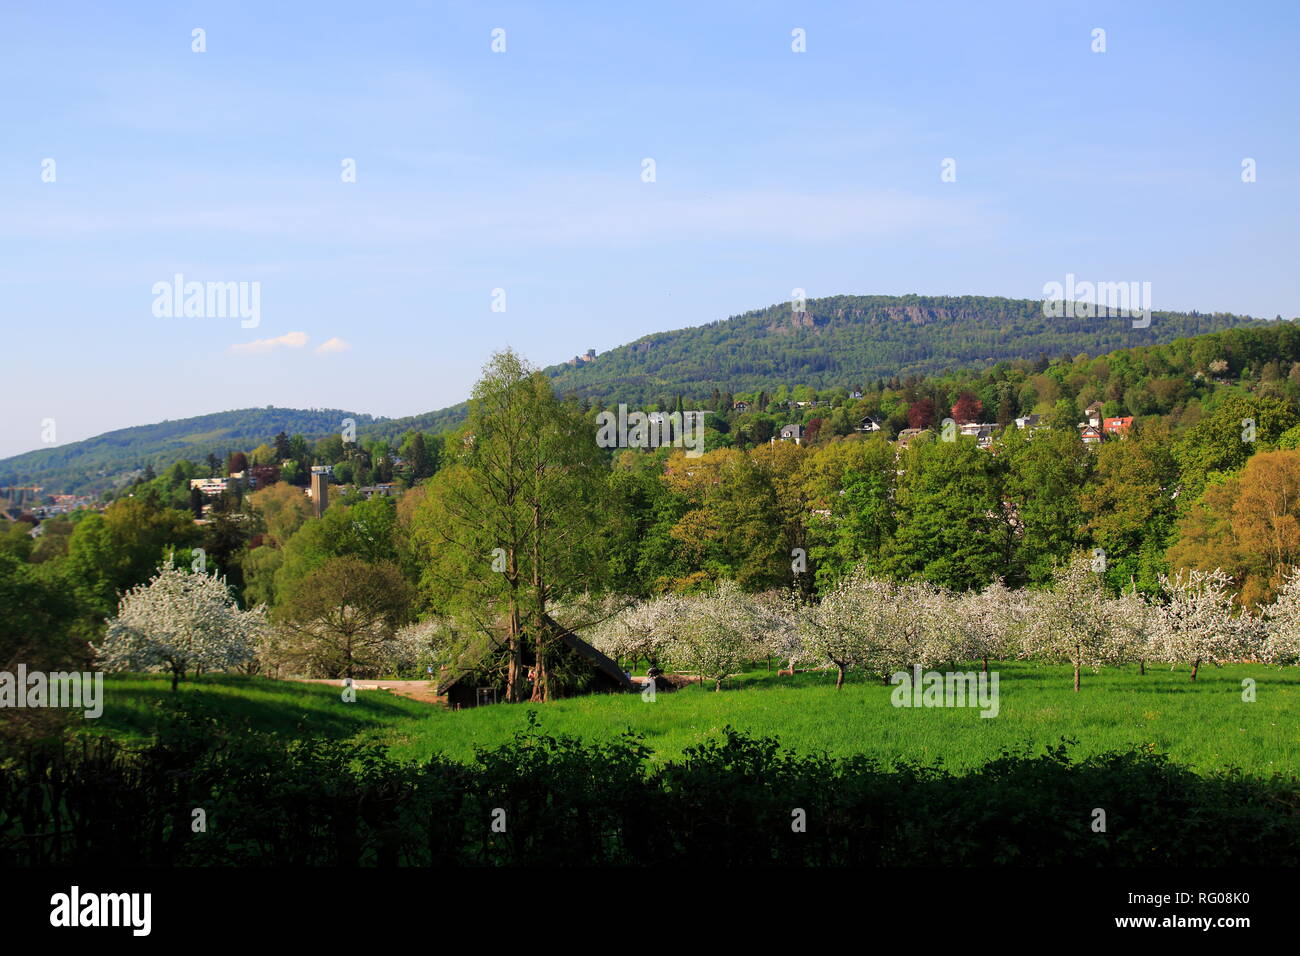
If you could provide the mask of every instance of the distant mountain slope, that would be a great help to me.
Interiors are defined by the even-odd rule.
[[[860,385],[878,378],[930,374],[958,368],[984,368],[1003,360],[1084,353],[1097,355],[1128,347],[1164,343],[1258,320],[1233,314],[1153,312],[1150,328],[1133,330],[1130,318],[1047,318],[1041,301],[972,296],[940,297],[912,296],[840,296],[808,300],[805,313],[796,316],[789,301],[697,327],[651,334],[585,362],[559,364],[543,369],[562,394],[576,394],[607,403],[645,404],[672,400],[677,395],[705,400],[715,387],[724,392],[750,391],[779,384],[805,384],[817,388]],[[394,439],[412,428],[435,432],[461,424],[467,412],[466,402],[432,413],[388,420],[363,432]]]
[[[986,367],[1002,360],[1084,353],[1095,355],[1123,348],[1172,341],[1256,320],[1231,314],[1153,312],[1149,329],[1133,329],[1129,318],[1047,318],[1041,301],[970,296],[938,297],[912,296],[838,296],[808,301],[805,313],[795,314],[789,301],[698,327],[652,334],[578,364],[547,368],[557,388],[608,402],[646,403],[682,395],[707,397],[714,388],[731,392],[752,390],[777,383],[805,384],[818,388],[861,385],[878,378],[930,374],[962,367]]]
[[[1222,314],[1154,312],[1149,329],[1133,329],[1130,318],[1047,318],[1040,301],[984,297],[912,296],[837,296],[807,301],[806,311],[796,314],[787,302],[701,326],[652,334],[583,362],[545,368],[560,393],[574,393],[607,403],[647,404],[676,398],[706,399],[715,388],[725,392],[749,391],[781,384],[822,387],[863,385],[878,378],[986,367],[1002,360],[1104,353],[1121,348],[1167,342],[1254,321],[1250,317]],[[120,430],[57,448],[38,450],[0,461],[0,486],[40,484],[51,492],[96,492],[123,483],[146,464],[160,470],[181,457],[202,462],[208,454],[255,447],[282,431],[315,439],[336,432],[343,417],[355,418],[359,435],[396,439],[412,428],[437,433],[462,423],[468,405],[464,404],[394,420],[338,410],[244,409]]]
[[[196,417],[120,429],[91,438],[48,449],[40,449],[0,461],[0,487],[15,485],[41,485],[50,493],[95,493],[123,483],[148,464],[160,470],[183,458],[203,462],[211,452],[224,458],[228,451],[249,450],[272,439],[279,431],[316,438],[338,431],[343,418],[354,418],[359,431],[380,421],[369,415],[333,409],[298,410],[271,406],[218,412]]]
[[[410,431],[415,430],[435,434],[456,428],[464,421],[468,413],[468,402],[462,402],[455,405],[435,411],[405,417],[379,420],[363,427],[358,419],[358,435],[386,440],[394,444]]]

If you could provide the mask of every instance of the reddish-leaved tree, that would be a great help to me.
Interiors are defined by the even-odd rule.
[[[925,398],[912,403],[908,409],[907,416],[909,427],[914,428],[927,428],[932,425],[935,414],[935,405],[931,399]]]
[[[982,402],[975,396],[969,392],[963,391],[959,395],[951,410],[954,421],[959,424],[971,423],[980,421],[983,410]]]

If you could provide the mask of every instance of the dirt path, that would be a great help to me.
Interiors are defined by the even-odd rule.
[[[444,699],[436,695],[434,683],[426,680],[386,680],[354,679],[353,684],[358,691],[373,690],[383,690],[429,704],[444,704]],[[311,679],[287,678],[298,682],[322,684],[343,687],[346,682],[342,679]]]

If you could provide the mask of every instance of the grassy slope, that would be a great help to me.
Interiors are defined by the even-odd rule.
[[[191,710],[217,717],[227,725],[287,735],[343,738],[428,717],[430,706],[383,692],[359,692],[357,703],[343,703],[340,689],[328,686],[232,675],[213,675],[182,682],[176,693]],[[149,734],[158,717],[158,705],[173,698],[168,677],[161,674],[106,675],[104,712],[101,717],[87,723],[93,731],[138,739]]]
[[[184,685],[181,693],[204,700],[204,708],[254,728],[298,735],[357,736],[389,744],[394,757],[419,759],[440,749],[461,760],[472,756],[474,745],[494,745],[522,727],[529,709],[540,710],[544,729],[590,738],[610,736],[630,728],[644,736],[659,760],[680,755],[683,748],[729,724],[748,731],[778,736],[787,747],[803,752],[825,750],[837,755],[864,753],[888,760],[900,757],[962,769],[996,756],[1003,748],[1042,747],[1065,737],[1077,738],[1080,755],[1150,743],[1201,771],[1233,766],[1258,774],[1300,771],[1300,670],[1247,665],[1205,669],[1193,685],[1185,668],[1152,667],[1144,678],[1133,668],[1085,674],[1083,692],[1072,693],[1068,668],[1013,663],[999,665],[1001,710],[997,718],[982,718],[972,709],[903,709],[890,706],[891,687],[852,681],[837,695],[827,674],[804,674],[779,678],[753,671],[719,694],[694,687],[644,703],[638,695],[584,697],[542,705],[503,705],[453,713],[378,691],[361,692],[355,705],[341,702],[337,688],[236,677],[211,677]],[[136,735],[148,728],[151,702],[171,694],[162,677],[109,678],[107,704],[95,730]],[[1258,681],[1258,701],[1241,701],[1241,681],[1248,676]]]

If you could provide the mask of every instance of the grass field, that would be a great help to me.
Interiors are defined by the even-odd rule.
[[[657,760],[680,756],[684,748],[731,725],[748,732],[778,736],[785,746],[801,752],[827,751],[833,755],[868,754],[889,761],[900,757],[961,770],[997,756],[1003,749],[1042,748],[1065,737],[1076,739],[1078,755],[1149,744],[1200,771],[1234,766],[1255,774],[1300,771],[1300,669],[1242,665],[1204,668],[1194,684],[1185,668],[1152,667],[1144,677],[1134,667],[1085,673],[1081,693],[1072,692],[1069,668],[1008,662],[995,667],[1000,673],[1000,713],[984,719],[975,708],[896,708],[889,703],[893,687],[852,680],[837,694],[829,674],[806,674],[777,677],[760,670],[745,674],[719,693],[693,686],[646,703],[636,694],[581,697],[542,705],[516,704],[452,712],[380,691],[360,691],[356,703],[344,703],[335,687],[216,675],[186,682],[178,692],[187,702],[229,724],[288,735],[355,738],[386,744],[394,757],[420,759],[440,750],[459,760],[472,758],[474,747],[495,745],[523,726],[531,709],[539,712],[544,730],[587,738],[608,737],[630,728],[645,737]],[[172,696],[167,679],[159,675],[108,677],[106,709],[93,730],[132,737],[147,733],[156,702]],[[1242,679],[1257,681],[1257,701],[1242,701]]]
[[[213,716],[229,726],[303,737],[351,738],[366,732],[427,719],[435,707],[385,692],[359,692],[356,703],[343,703],[338,689],[329,686],[242,676],[214,675],[185,680],[173,695],[169,676],[156,674],[108,675],[105,679],[105,703],[102,717],[84,722],[93,731],[132,739],[147,736],[157,719],[159,705],[179,698],[191,711]]]

